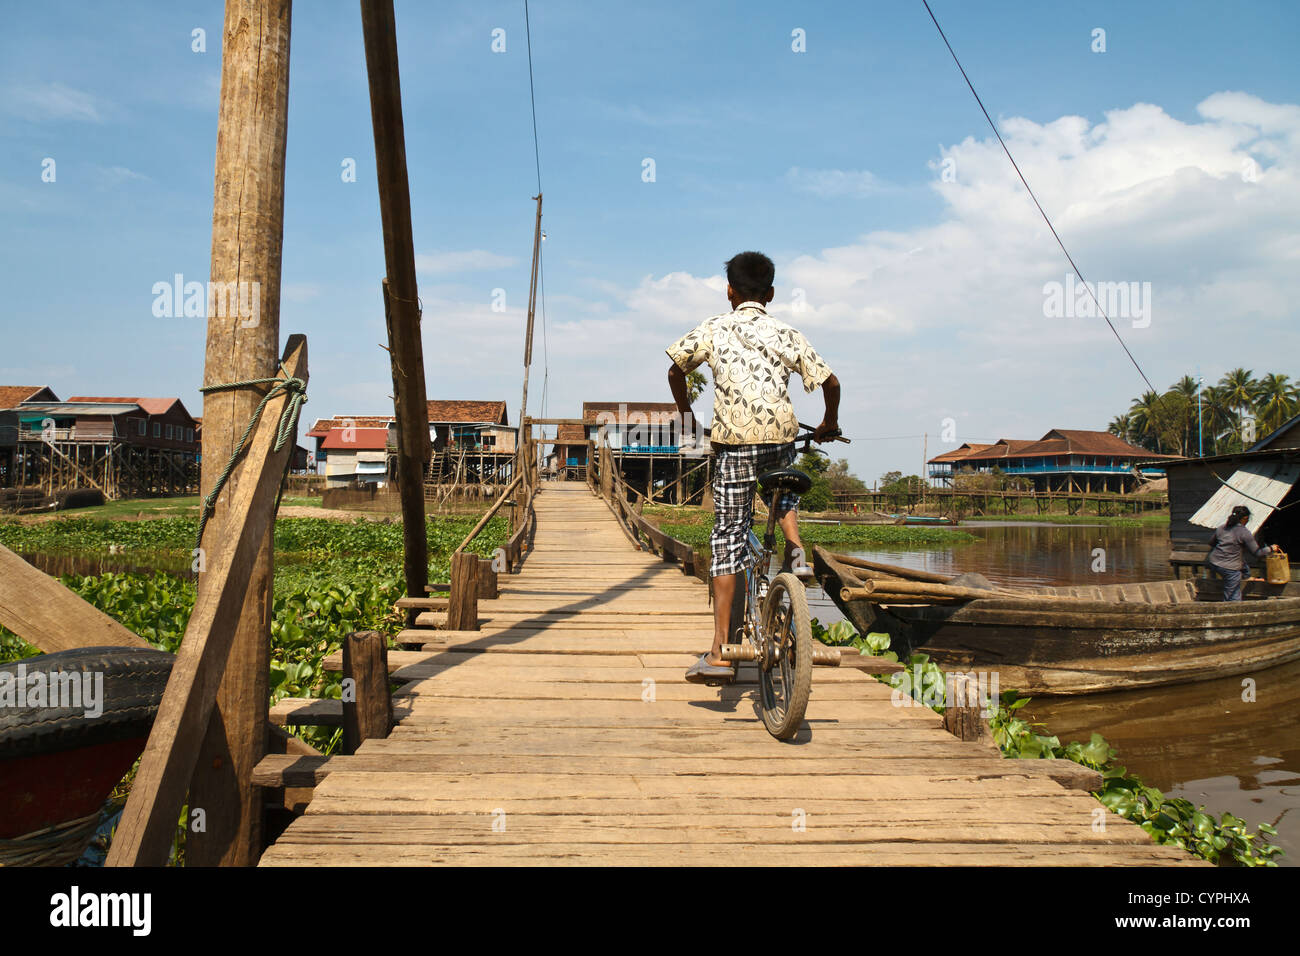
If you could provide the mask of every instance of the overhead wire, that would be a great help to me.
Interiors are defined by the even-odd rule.
[[[1004,152],[1080,282],[1088,292],[1098,311],[1149,390],[1156,395],[1158,402],[1163,402],[1164,396],[1156,389],[1101,305],[1092,286],[1087,282],[1015,160],[985,106],[937,19],[927,0],[921,0],[924,6]]]
[[[542,180],[540,170],[540,153],[535,96],[535,86],[531,45],[531,26],[528,0],[524,0],[530,101],[538,195],[542,196]],[[539,239],[538,258],[539,275],[538,300],[542,317],[543,333],[543,383],[541,403],[541,417],[546,418],[549,377],[549,357],[547,347],[547,333],[544,288],[544,258],[542,250],[544,242]]]

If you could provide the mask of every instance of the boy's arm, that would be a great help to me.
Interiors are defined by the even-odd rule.
[[[684,420],[687,415],[692,414],[686,375],[675,362],[670,365],[668,376],[668,380],[670,388],[678,409]]]
[[[825,404],[825,413],[822,421],[813,432],[813,439],[819,443],[825,440],[827,435],[838,430],[838,412],[841,390],[838,378],[832,372],[822,384]]]

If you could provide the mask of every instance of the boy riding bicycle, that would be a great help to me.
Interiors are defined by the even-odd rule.
[[[839,381],[799,331],[769,316],[764,307],[773,300],[774,264],[759,252],[741,252],[726,263],[728,298],[734,311],[710,317],[665,350],[673,362],[667,378],[683,421],[691,414],[686,374],[707,361],[712,371],[715,397],[710,440],[715,458],[712,489],[716,514],[711,540],[715,632],[712,648],[687,671],[687,681],[702,682],[734,676],[734,670],[719,654],[726,641],[737,575],[741,571],[753,518],[753,499],[760,474],[792,464],[799,425],[788,396],[789,373],[798,371],[808,393],[823,386],[826,413],[812,436],[819,443],[838,431]],[[794,549],[802,547],[797,521],[798,494],[780,493],[772,504],[787,544],[783,567],[790,567]]]

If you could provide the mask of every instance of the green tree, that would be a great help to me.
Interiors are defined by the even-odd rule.
[[[833,495],[852,495],[864,493],[868,491],[866,484],[859,478],[851,472],[847,459],[841,459],[830,464],[825,473],[828,482]]]
[[[1134,437],[1133,417],[1131,413],[1126,413],[1112,419],[1108,427],[1107,431],[1112,434],[1117,436],[1126,441],[1133,441]]]
[[[1259,425],[1258,439],[1275,430],[1296,414],[1300,389],[1284,374],[1270,373],[1259,381],[1256,396],[1256,415]]]
[[[1149,390],[1135,400],[1129,412],[1138,442],[1142,446],[1160,453],[1163,451],[1160,438],[1160,396],[1154,391]]]
[[[809,511],[824,511],[829,507],[832,497],[830,484],[826,473],[830,466],[829,460],[819,455],[804,453],[794,466],[809,476],[812,482],[810,489],[802,496],[801,507]]]
[[[689,402],[693,403],[703,392],[708,383],[706,378],[701,371],[697,369],[687,373],[686,380]]]

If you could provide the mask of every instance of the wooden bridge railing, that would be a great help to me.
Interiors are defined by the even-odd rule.
[[[645,501],[645,496],[627,484],[616,464],[607,444],[601,444],[598,455],[591,460],[597,463],[595,470],[597,474],[593,477],[592,468],[588,468],[588,483],[594,493],[603,498],[635,546],[661,557],[666,561],[676,561],[686,573],[707,581],[707,566],[698,561],[695,551],[690,545],[672,537],[644,518],[640,511],[629,500],[629,493]]]

